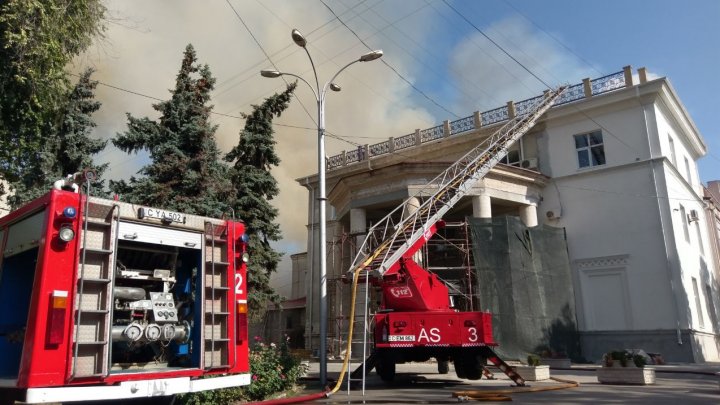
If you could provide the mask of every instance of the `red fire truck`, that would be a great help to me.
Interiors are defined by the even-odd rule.
[[[248,259],[247,237],[243,222],[191,215],[79,194],[75,185],[61,180],[52,191],[0,219],[0,363],[0,395],[4,398],[33,403],[155,397],[249,384],[246,264]]]

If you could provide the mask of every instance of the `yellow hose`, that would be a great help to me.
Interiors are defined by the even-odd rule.
[[[376,249],[376,253],[367,258],[361,265],[356,268],[353,274],[353,278],[351,300],[352,304],[350,309],[348,335],[346,353],[344,357],[343,364],[340,374],[334,388],[327,393],[328,397],[339,390],[341,386],[349,365],[351,350],[351,346],[355,315],[356,297],[359,274],[372,262],[382,249]]]

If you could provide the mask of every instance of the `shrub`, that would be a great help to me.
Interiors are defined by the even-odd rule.
[[[262,400],[274,393],[283,391],[292,388],[305,371],[305,366],[301,365],[300,360],[290,354],[288,346],[288,340],[279,345],[273,343],[265,344],[256,336],[256,342],[250,354],[250,360],[252,379],[251,384],[243,389],[249,400]]]
[[[637,367],[642,367],[646,364],[645,359],[642,355],[633,355],[626,351],[615,350],[605,353],[602,360],[604,366],[612,366],[616,361],[619,362],[622,367],[627,367],[630,360],[634,363]]]
[[[196,405],[212,404],[223,405],[242,400],[256,401],[265,399],[276,393],[291,389],[295,386],[298,380],[306,371],[305,366],[301,364],[299,359],[289,353],[288,340],[278,345],[274,343],[265,344],[260,337],[256,337],[249,356],[251,379],[250,386],[236,387],[185,394],[178,396],[179,404]]]
[[[646,358],[643,356],[639,354],[636,354],[632,356],[632,359],[635,365],[636,366],[641,368],[644,367],[647,363]]]
[[[527,358],[527,364],[530,366],[539,366],[540,364],[540,357],[537,356],[537,355],[530,354]]]

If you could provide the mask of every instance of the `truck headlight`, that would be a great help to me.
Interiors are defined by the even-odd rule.
[[[64,224],[66,225],[62,225],[59,231],[59,235],[60,240],[66,243],[71,241],[75,238],[75,233],[70,224]]]

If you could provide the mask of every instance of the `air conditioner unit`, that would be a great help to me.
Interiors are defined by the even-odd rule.
[[[694,222],[699,221],[699,216],[697,211],[695,210],[690,210],[690,212],[688,216],[688,222]]]
[[[522,160],[520,165],[522,168],[531,169],[537,169],[538,165],[538,163],[537,158],[530,158],[528,159]]]

